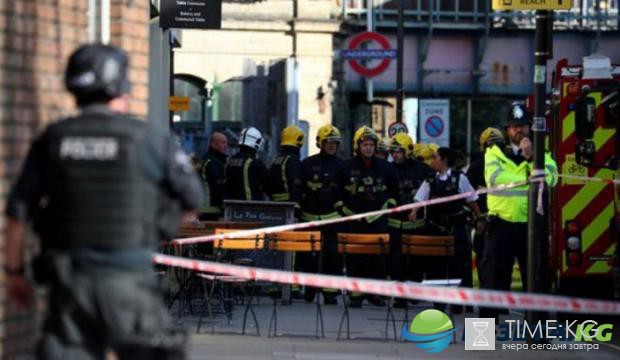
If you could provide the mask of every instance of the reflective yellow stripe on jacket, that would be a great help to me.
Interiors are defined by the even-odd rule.
[[[252,200],[252,193],[250,184],[249,171],[250,166],[252,161],[252,159],[246,159],[244,164],[243,171],[243,177],[245,196],[246,200]]]
[[[384,204],[380,210],[384,210],[389,208],[390,206],[394,206],[396,203],[396,201],[392,199],[388,199]],[[370,216],[365,218],[365,219],[367,223],[371,223],[376,221],[382,217],[384,215],[373,215],[375,216]],[[352,210],[345,206],[343,206],[342,209],[343,213],[347,216],[355,215],[356,213],[352,211]]]
[[[336,212],[329,213],[327,214],[317,215],[304,212],[302,214],[302,220],[305,221],[317,221],[330,219],[334,219],[340,217],[340,216],[341,215]]]

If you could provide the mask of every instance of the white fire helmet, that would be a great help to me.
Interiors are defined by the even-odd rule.
[[[252,148],[259,151],[263,141],[263,137],[260,131],[253,127],[249,127],[243,129],[240,134],[239,145],[244,145]]]

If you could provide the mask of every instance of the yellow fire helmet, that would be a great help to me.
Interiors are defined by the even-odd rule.
[[[427,144],[422,150],[420,154],[422,159],[426,164],[430,166],[431,164],[432,159],[432,155],[439,149],[439,146],[435,144]]]
[[[431,155],[437,151],[440,147],[440,146],[434,143],[430,143],[426,146],[430,149],[431,153],[432,151]]]
[[[426,145],[422,143],[417,143],[413,145],[413,156],[418,159],[422,159],[422,153]]]
[[[284,128],[281,132],[281,139],[280,146],[292,146],[300,148],[303,146],[304,139],[305,135],[303,131],[298,127],[294,125],[291,125]]]
[[[494,144],[500,143],[505,141],[503,133],[499,129],[491,127],[487,127],[481,134],[479,140],[480,145],[482,149],[484,149]]]
[[[353,140],[353,150],[356,154],[359,147],[359,143],[365,140],[373,140],[376,145],[379,139],[375,131],[371,128],[367,126],[362,126],[355,132]]]
[[[408,134],[400,132],[393,136],[390,140],[390,150],[397,150],[401,149],[404,153],[405,157],[409,158],[414,156],[414,146],[412,138]]]
[[[322,143],[325,141],[330,141],[341,142],[342,140],[341,134],[339,130],[334,126],[329,124],[321,127],[318,130],[316,138],[316,147],[321,148]]]

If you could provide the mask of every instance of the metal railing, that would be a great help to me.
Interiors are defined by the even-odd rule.
[[[478,29],[487,27],[513,29],[533,29],[535,25],[535,15],[533,11],[491,11],[491,0],[405,0],[405,27],[428,27],[430,22],[435,28]],[[568,11],[554,11],[554,29],[560,30],[607,31],[618,30],[620,18],[618,10],[619,0],[573,0],[573,7]],[[398,0],[373,0],[376,26],[396,27]],[[360,24],[366,21],[368,0],[341,0],[341,16],[346,21]]]

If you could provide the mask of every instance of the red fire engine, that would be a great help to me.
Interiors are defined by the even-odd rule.
[[[618,164],[620,156],[620,67],[612,66],[609,59],[599,54],[584,58],[584,64],[577,66],[569,65],[566,59],[559,61],[554,72],[552,101],[548,119],[550,126],[550,145],[561,175],[577,177],[590,177],[609,180],[620,179]],[[555,271],[554,284],[558,292],[583,296],[586,288],[588,296],[615,297],[620,296],[617,265],[618,245],[620,241],[620,186],[610,181],[587,181],[561,176],[558,184],[552,193],[550,231],[552,241],[551,264]]]

